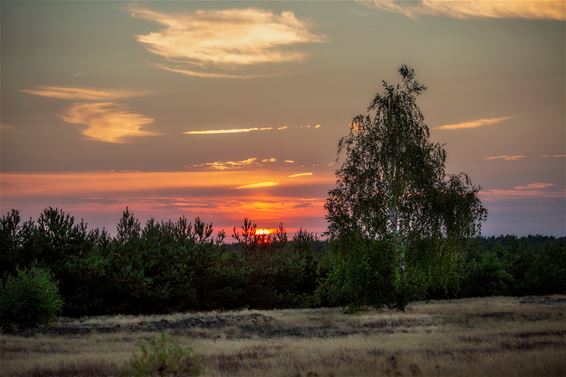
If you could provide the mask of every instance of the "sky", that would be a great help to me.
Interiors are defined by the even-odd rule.
[[[218,229],[239,226],[246,216],[262,227],[276,227],[281,221],[291,232],[301,227],[320,234],[326,230],[324,203],[329,189],[335,185],[337,141],[348,133],[352,118],[364,112],[383,81],[398,82],[398,68],[405,63],[415,69],[417,78],[429,88],[418,100],[434,141],[446,144],[448,173],[468,172],[474,184],[481,186],[480,198],[490,214],[482,229],[483,235],[518,234],[566,235],[566,76],[565,72],[566,8],[564,1],[399,1],[395,0],[312,2],[59,1],[0,1],[1,54],[0,77],[0,208],[3,214],[16,207],[25,218],[36,217],[44,207],[58,207],[93,226],[112,230],[126,205],[142,220],[200,216]]]

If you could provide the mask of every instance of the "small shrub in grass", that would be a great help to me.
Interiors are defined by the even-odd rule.
[[[63,302],[59,294],[57,283],[48,270],[34,266],[28,269],[17,270],[16,274],[6,277],[0,288],[0,325],[4,331],[11,331],[17,329],[24,329],[44,325],[57,318],[62,310]]]
[[[196,376],[200,374],[200,363],[198,359],[194,354],[191,348],[187,347],[181,347],[177,341],[163,332],[160,336],[150,339],[149,342],[140,346],[140,352],[133,355],[128,366],[122,371],[122,375],[135,377],[174,376]]]

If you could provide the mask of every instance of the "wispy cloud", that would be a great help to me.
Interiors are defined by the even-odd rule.
[[[262,127],[260,128],[256,127],[251,128],[247,128],[227,129],[205,130],[189,131],[183,132],[183,134],[190,135],[207,135],[222,134],[226,134],[247,133],[252,132],[269,131],[274,129],[271,127]]]
[[[566,19],[565,3],[561,0],[508,0],[504,1],[486,0],[462,1],[422,0],[414,2],[410,1],[384,0],[363,0],[358,2],[370,8],[392,12],[400,13],[412,18],[420,16],[444,16],[461,19],[474,18],[512,18],[541,19],[562,20]]]
[[[277,160],[273,157],[260,159],[256,157],[252,157],[247,159],[241,160],[232,160],[218,161],[208,162],[200,164],[195,164],[191,166],[196,168],[200,167],[218,171],[231,170],[254,167],[261,167],[268,163],[275,163]]]
[[[523,159],[527,157],[526,155],[498,155],[494,156],[490,156],[483,158],[486,160],[495,160],[514,161]]]
[[[275,77],[280,75],[272,74],[265,75],[257,74],[237,74],[213,72],[203,72],[175,66],[171,66],[162,64],[152,64],[152,66],[168,71],[178,73],[185,76],[202,78],[219,79],[228,79],[245,80],[249,79],[260,78]]]
[[[0,123],[0,130],[6,130],[15,128],[15,125],[3,123]]]
[[[545,158],[565,158],[566,156],[566,154],[558,154],[550,155],[546,154],[548,155],[543,155],[540,157]]]
[[[34,95],[51,98],[67,100],[81,100],[94,101],[109,100],[142,96],[149,94],[149,91],[138,91],[118,89],[105,89],[72,87],[50,86],[39,86],[29,89],[22,89],[21,92]]]
[[[264,188],[276,186],[280,183],[272,181],[266,181],[264,182],[260,182],[237,186],[236,189],[247,189],[260,188]]]
[[[502,116],[504,117],[485,118],[469,121],[459,123],[449,124],[434,127],[434,129],[443,130],[454,130],[474,128],[489,126],[495,125],[514,118],[516,118],[512,116]]]
[[[220,129],[197,130],[191,131],[186,131],[182,134],[191,135],[207,135],[230,134],[234,134],[255,132],[272,131],[281,131],[289,129],[302,129],[306,128],[308,129],[312,128],[317,129],[321,127],[319,123],[315,126],[310,126],[312,125],[289,127],[288,125],[277,127],[260,127],[242,128]]]
[[[526,185],[519,185],[514,187],[515,190],[523,190],[542,189],[548,188],[554,186],[556,185],[552,183],[540,182],[533,182],[535,183],[530,183]]]
[[[233,70],[266,63],[299,62],[305,59],[305,53],[298,51],[293,51],[288,48],[301,44],[322,42],[325,38],[310,31],[308,23],[298,19],[293,12],[285,11],[278,14],[267,10],[253,9],[201,10],[188,12],[166,13],[156,11],[137,5],[130,5],[131,16],[156,22],[163,27],[159,31],[137,36],[137,40],[153,53],[167,59],[168,63],[159,66],[160,68],[190,76],[205,78],[253,78],[259,76],[246,74]]]
[[[299,173],[293,174],[288,176],[288,178],[294,178],[307,176],[311,176],[314,174],[311,172],[307,172],[303,173]]]
[[[285,163],[292,164],[296,162],[293,160],[286,160],[282,161]]]
[[[67,123],[82,125],[87,126],[82,131],[83,135],[90,139],[100,141],[111,143],[124,143],[131,137],[153,136],[157,134],[143,129],[154,121],[152,118],[130,111],[127,107],[110,102],[96,102],[94,103],[77,103],[72,105],[63,111],[59,116]]]
[[[553,183],[543,182],[534,182],[523,185],[518,185],[511,188],[484,190],[480,191],[480,196],[487,201],[493,201],[511,199],[547,199],[566,198],[566,189],[551,191],[553,190],[546,190],[557,185]]]

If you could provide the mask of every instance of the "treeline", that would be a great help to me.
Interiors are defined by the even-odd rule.
[[[158,221],[151,219],[142,225],[130,211],[125,210],[117,225],[115,237],[100,229],[88,229],[85,223],[58,209],[48,208],[35,220],[22,221],[18,212],[13,210],[0,218],[0,277],[3,285],[20,271],[35,268],[46,269],[57,283],[63,302],[63,314],[73,316],[118,313],[162,313],[178,311],[241,308],[283,308],[358,304],[376,305],[394,302],[394,272],[400,262],[391,251],[392,243],[365,239],[361,237],[323,241],[303,229],[289,237],[282,225],[272,235],[259,234],[252,222],[246,219],[243,225],[228,235],[223,231],[214,232],[213,225],[198,219],[190,221],[183,217],[176,221]],[[406,297],[411,300],[418,299],[495,295],[524,295],[566,293],[566,239],[540,236],[518,238],[514,236],[478,238],[464,241],[417,240],[406,251]],[[235,243],[226,243],[227,237],[233,238]]]

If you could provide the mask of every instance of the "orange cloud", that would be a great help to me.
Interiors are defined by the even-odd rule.
[[[21,92],[34,95],[51,98],[67,100],[90,100],[95,101],[142,96],[149,94],[147,91],[137,91],[117,89],[107,89],[85,88],[72,87],[50,86],[39,86],[31,89],[22,89]]]
[[[314,174],[311,172],[307,172],[303,173],[299,173],[293,174],[288,176],[288,178],[294,178],[306,176],[311,176]]]
[[[236,187],[236,189],[245,189],[262,188],[271,187],[279,185],[279,183],[278,182],[270,181],[267,181],[263,182],[259,182],[243,185]]]
[[[560,0],[521,0],[517,1],[511,0],[503,1],[485,0],[463,1],[421,0],[417,2],[389,0],[364,0],[358,2],[370,8],[392,12],[400,13],[412,18],[423,15],[428,16],[444,16],[461,19],[474,18],[516,18],[562,20],[566,19],[566,6],[564,2]]]
[[[511,116],[503,116],[505,117],[488,118],[484,118],[476,120],[459,123],[443,125],[442,126],[434,127],[434,129],[445,130],[453,130],[475,128],[495,125],[510,119],[515,118]]]
[[[239,68],[266,63],[298,62],[304,60],[305,54],[298,51],[293,51],[288,48],[300,44],[322,42],[324,38],[309,31],[308,25],[296,17],[293,12],[285,11],[278,14],[271,11],[256,9],[201,10],[188,12],[166,13],[151,10],[143,6],[131,5],[130,10],[132,16],[159,23],[163,28],[159,31],[137,36],[137,40],[153,53],[168,60],[183,64],[185,67],[162,64],[160,68],[190,76],[205,78],[253,78],[258,76],[234,73],[234,68]]]
[[[192,165],[192,167],[203,167],[221,171],[228,170],[239,169],[249,167],[261,167],[265,163],[272,163],[276,162],[276,158],[272,157],[271,158],[259,159],[255,157],[246,159],[233,161],[229,160],[223,161],[216,161],[199,164]]]
[[[499,155],[495,156],[490,156],[483,158],[486,160],[496,160],[513,161],[520,160],[526,158],[526,156],[524,155]]]
[[[227,129],[207,130],[189,131],[183,132],[183,134],[190,135],[207,135],[224,134],[247,133],[252,132],[269,131],[274,129],[271,127],[262,127],[260,128],[256,127],[251,128]]]
[[[545,158],[562,158],[566,157],[566,154],[555,154],[553,155],[543,155],[540,157]]]
[[[157,134],[143,129],[148,125],[153,123],[153,119],[137,113],[132,112],[125,107],[111,102],[96,102],[94,103],[77,103],[72,105],[62,112],[59,116],[67,123],[82,125],[87,126],[82,131],[83,135],[90,139],[100,141],[111,143],[122,143],[126,142],[127,138],[134,137],[153,136]]]
[[[252,132],[273,131],[280,131],[289,129],[289,126],[282,126],[277,128],[269,127],[256,127],[244,128],[222,129],[199,130],[191,131],[186,131],[182,134],[191,135],[208,135],[227,134],[248,133]],[[320,128],[319,123],[315,126],[308,125],[306,126],[296,126],[290,128],[294,129],[314,128],[316,129]]]

